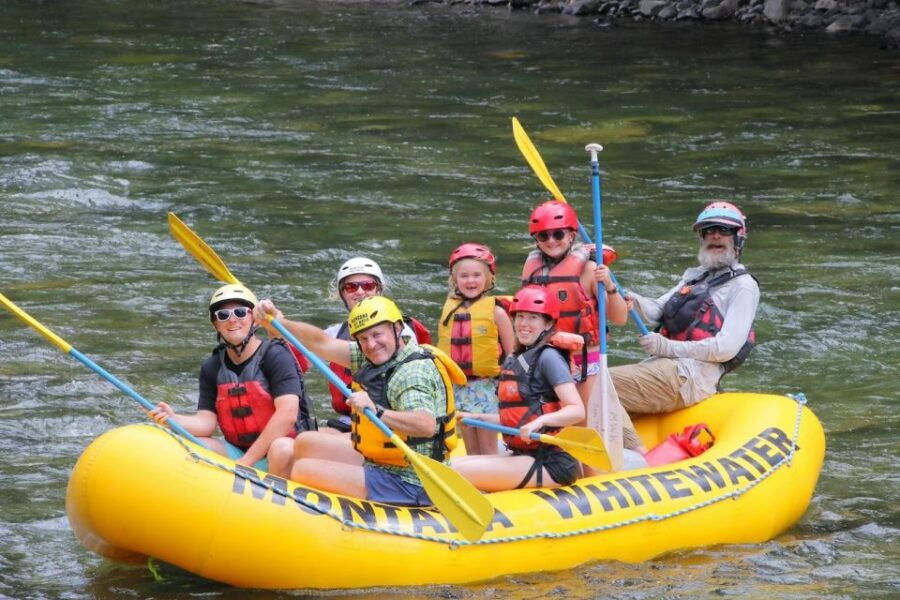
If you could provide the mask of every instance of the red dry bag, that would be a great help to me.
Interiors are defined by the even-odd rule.
[[[700,455],[713,445],[715,439],[709,427],[704,423],[688,426],[679,434],[671,434],[661,443],[649,451],[644,457],[650,466],[660,466]],[[706,436],[700,436],[705,432]]]

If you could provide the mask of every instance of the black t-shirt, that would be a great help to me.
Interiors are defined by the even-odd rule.
[[[282,344],[270,343],[260,363],[260,370],[269,382],[269,389],[273,399],[286,394],[296,395],[302,399],[302,386],[298,366],[289,349]],[[221,363],[217,352],[205,360],[201,367],[199,377],[199,387],[198,410],[216,411],[217,381],[217,375]],[[251,359],[252,355],[245,361],[238,365],[233,364],[226,352],[225,359],[225,366],[239,376]]]

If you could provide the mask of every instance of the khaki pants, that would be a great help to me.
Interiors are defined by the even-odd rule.
[[[686,406],[679,392],[685,378],[678,375],[676,364],[674,359],[661,358],[636,364],[612,367],[609,371],[621,404],[626,414],[623,419],[624,448],[633,449],[643,445],[635,430],[629,415],[659,414],[672,412]]]

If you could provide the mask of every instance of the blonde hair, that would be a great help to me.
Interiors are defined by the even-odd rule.
[[[463,300],[464,298],[458,293],[458,289],[455,280],[456,275],[459,265],[465,260],[472,260],[480,264],[484,270],[486,277],[487,284],[482,294],[486,293],[494,288],[496,283],[496,275],[492,273],[488,264],[483,261],[473,257],[458,260],[450,270],[448,280],[448,298],[451,298]]]

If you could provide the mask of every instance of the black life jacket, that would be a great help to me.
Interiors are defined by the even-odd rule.
[[[671,296],[664,306],[658,330],[665,337],[679,341],[697,341],[713,337],[721,330],[725,319],[714,302],[711,293],[715,288],[743,275],[751,276],[745,268],[725,272],[707,281],[709,270],[685,283],[681,290]],[[743,363],[755,345],[755,330],[751,327],[748,338],[735,356],[722,364],[726,373],[733,371]]]

